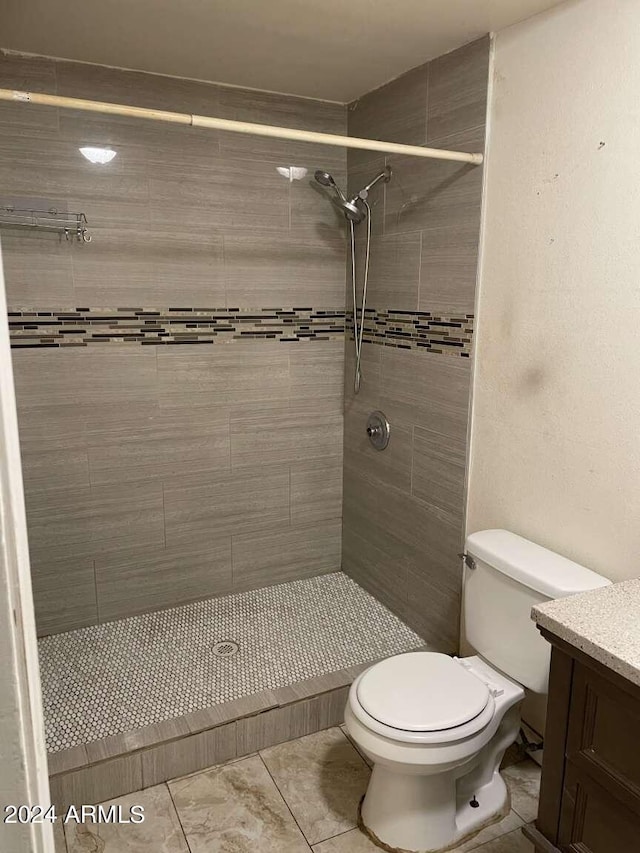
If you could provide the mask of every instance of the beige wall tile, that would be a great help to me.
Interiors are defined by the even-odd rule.
[[[36,553],[45,552],[51,547],[81,545],[85,554],[92,555],[98,544],[103,554],[110,548],[110,542],[117,548],[126,545],[161,545],[164,541],[162,485],[158,483],[139,483],[110,486],[82,487],[43,492],[26,496],[27,512],[30,545]]]
[[[151,746],[155,746],[164,741],[172,740],[189,734],[189,729],[184,717],[177,717],[115,735],[89,742],[86,746],[86,752],[89,763],[96,763],[128,753]]]
[[[479,221],[472,223],[455,223],[430,227],[422,232],[420,267],[420,280],[418,308],[432,313],[447,312],[473,313],[475,309],[475,290],[476,286],[479,236]]]
[[[160,407],[182,410],[198,407],[215,407],[221,415],[225,412],[233,413],[237,408],[253,411],[255,406],[278,403],[288,406],[289,396],[289,357],[284,345],[280,344],[275,350],[272,342],[254,341],[222,346],[190,348],[160,348],[157,353]]]
[[[482,185],[482,167],[448,161],[434,160],[396,155],[392,155],[387,158],[394,177],[385,187],[385,234],[416,232],[436,226],[470,227],[479,225]],[[484,127],[447,136],[432,146],[457,150],[482,151],[484,144]]]
[[[424,144],[426,140],[427,124],[427,91],[428,65],[424,65],[410,71],[380,88],[366,94],[349,105],[348,118],[349,135],[417,145]],[[350,168],[371,158],[371,152],[350,150],[348,156]]]
[[[291,523],[296,524],[309,523],[340,518],[342,513],[342,489],[343,469],[341,456],[332,458],[292,463],[290,468],[291,488]]]
[[[154,610],[177,606],[192,601],[230,592],[232,588],[231,537],[215,537],[211,536],[206,545],[199,548],[179,547],[134,549],[129,553],[123,552],[104,557],[96,553],[96,578],[98,607],[100,620],[104,622]]]
[[[340,517],[329,521],[319,521],[312,524],[294,526],[243,534],[233,535],[233,575],[234,589],[247,589],[316,575],[325,572],[334,571],[340,568],[340,547],[341,525]]]
[[[35,306],[45,311],[75,304],[75,294],[73,286],[72,265],[73,245],[61,239],[58,234],[51,232],[39,232],[26,230],[18,234],[8,229],[3,229],[2,237],[3,266],[7,290],[7,304],[13,308],[31,308]],[[7,200],[0,198],[0,203]]]
[[[289,382],[290,408],[294,409],[342,415],[344,400],[344,339],[327,341],[303,343],[289,351]]]
[[[344,305],[344,244],[340,239],[328,243],[318,238],[301,240],[294,237],[275,235],[266,237],[246,234],[227,234],[224,241],[227,296],[228,306],[249,308],[259,306],[288,308],[295,307],[340,307]],[[269,207],[272,217],[277,216],[279,210]],[[309,194],[315,191],[308,187]]]
[[[208,160],[207,169],[194,176],[193,170],[184,169],[181,173],[171,166],[163,172],[160,168],[155,168],[149,178],[148,185],[151,223],[165,221],[167,207],[171,208],[174,217],[178,217],[183,227],[205,227],[264,231],[273,234],[287,231],[289,226],[289,186],[276,171],[272,163],[226,157]]]
[[[187,545],[197,542],[209,541],[210,537],[226,533],[261,530],[288,523],[289,517],[289,472],[281,467],[265,467],[258,469],[252,468],[232,473],[223,473],[183,479],[165,484],[164,493],[166,536],[168,546]]]
[[[470,128],[485,125],[489,64],[489,37],[486,36],[434,60],[429,65],[428,115],[427,120],[427,142]]]
[[[23,477],[25,491],[29,493],[39,490],[47,490],[89,485],[89,469],[87,451],[79,449],[48,449],[40,452],[23,450],[21,454]]]
[[[407,569],[401,563],[384,552],[380,547],[369,540],[368,533],[371,526],[375,524],[375,518],[367,519],[365,523],[354,522],[352,507],[345,503],[342,537],[342,563],[344,571],[366,590],[403,620],[406,616],[407,604]]]
[[[55,63],[50,58],[22,56],[3,54],[0,58],[0,75],[6,88],[55,94],[57,93]],[[18,104],[3,102],[0,106],[0,123],[3,127],[3,132],[28,137],[34,135],[50,135],[58,130],[58,110],[49,108],[37,110]]]
[[[334,474],[342,452],[342,342],[327,341],[289,346],[272,341],[246,341],[207,349],[113,344],[76,349],[14,352],[14,359],[37,611],[41,630],[62,630],[105,619],[229,590],[229,536],[264,529],[278,535],[293,517],[296,526],[339,517],[340,485]],[[5,235],[5,262],[10,303],[35,310],[134,307],[344,307],[345,225],[311,182],[314,168],[328,168],[346,185],[346,155],[344,150],[138,122],[128,118],[0,106],[0,123],[6,131],[0,144],[0,174],[7,197],[87,213],[93,244],[68,244],[51,234]],[[347,128],[345,106],[94,66],[21,57],[0,57],[3,80],[17,88],[206,114],[341,133]],[[287,419],[286,441],[252,453],[255,422],[268,415],[281,425]],[[80,156],[80,144],[113,145],[118,155],[107,167],[97,169]],[[330,454],[332,474],[314,496],[309,493],[317,482],[305,465]],[[295,164],[308,169],[308,179],[291,183],[275,167]],[[231,475],[230,420],[240,447],[241,472]],[[338,566],[339,530],[336,526],[326,559]],[[296,463],[294,509],[290,505],[289,458]],[[99,608],[96,604],[93,559],[98,561]],[[292,556],[284,572],[295,571]]]
[[[250,716],[278,706],[278,702],[275,691],[265,690],[228,702],[190,713],[184,718],[190,731],[195,733],[227,723],[246,716]]]
[[[84,306],[105,306],[162,307],[185,306],[224,307],[225,297],[222,237],[205,229],[177,230],[168,222],[124,233],[121,227],[106,227],[99,225],[92,231],[92,245],[86,250],[73,252],[73,280],[76,304]]]
[[[412,460],[412,426],[395,417],[391,426],[390,441],[385,451],[378,451],[372,446],[366,431],[367,421],[373,407],[369,404],[362,405],[359,394],[345,409],[345,453],[349,466],[356,468],[370,479],[387,482],[408,493],[411,491]]]
[[[237,739],[238,755],[249,754],[276,744],[342,723],[344,719],[344,711],[349,687],[344,687],[313,698],[268,711],[255,716],[246,718],[237,722]]]
[[[88,762],[87,750],[86,745],[81,744],[74,747],[68,748],[55,753],[48,754],[47,759],[48,769],[49,775],[54,775],[76,769],[85,766]]]
[[[236,756],[236,727],[234,722],[201,733],[181,738],[173,742],[143,751],[142,760],[143,783],[145,787],[192,773],[196,771],[228,760]]]
[[[425,641],[431,650],[452,654],[458,650],[461,600],[461,569],[455,574],[455,556],[449,559],[449,573],[446,565],[440,565],[437,561],[427,558],[419,571],[408,570],[407,575],[407,603],[405,613],[405,620]],[[445,575],[444,581],[440,574]]]
[[[105,762],[73,772],[51,777],[50,782],[52,800],[59,811],[65,811],[69,805],[96,804],[116,796],[142,789],[142,770],[140,754],[137,754]]]
[[[392,307],[397,310],[417,311],[421,257],[421,235],[417,233],[381,235],[371,244],[370,259],[370,270],[367,291],[367,306],[382,308]],[[365,258],[365,241],[361,240],[358,242],[357,263],[363,270]],[[362,286],[362,276],[360,282],[358,299],[361,300]]]
[[[41,537],[38,550],[32,549],[31,558],[31,575],[38,635],[43,635],[76,629],[97,623],[98,619],[94,564],[92,557],[73,556],[69,554],[65,557],[53,556],[47,546],[46,537]],[[64,542],[60,550],[64,551]]]
[[[381,368],[380,405],[392,425],[397,419],[406,424],[413,423],[442,435],[456,437],[464,440],[466,434],[469,400],[470,364],[462,359],[384,348]]]
[[[466,441],[462,438],[451,437],[415,426],[413,434],[412,494],[430,506],[448,516],[455,522],[459,522],[462,516],[466,455]]]
[[[313,459],[326,459],[341,456],[343,423],[342,416],[337,414],[321,415],[317,413],[299,414],[288,412],[286,414],[248,418],[236,418],[232,420],[230,428],[231,450],[231,462],[233,471],[245,468],[282,463],[290,463]]]
[[[116,420],[107,416],[102,420],[92,418],[88,425],[88,456],[91,482],[97,485],[145,480],[170,480],[177,476],[200,473],[207,470],[222,471],[230,469],[230,450],[229,427],[227,418],[213,407],[185,411],[161,409],[153,406],[142,416],[138,410],[130,419],[125,416]]]

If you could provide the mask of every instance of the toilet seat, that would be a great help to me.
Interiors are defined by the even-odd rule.
[[[370,730],[391,740],[406,743],[443,745],[456,742],[477,734],[489,725],[494,716],[495,704],[493,692],[481,676],[475,674],[457,660],[435,652],[413,652],[389,658],[376,664],[356,679],[350,690],[349,705],[355,717]],[[449,684],[456,684],[454,691],[449,691]],[[434,728],[445,723],[450,724],[442,728]],[[401,728],[402,723],[412,728]],[[456,697],[461,701],[455,706]]]
[[[402,731],[429,732],[448,730],[465,724],[474,719],[486,708],[490,695],[488,686],[449,656],[438,653],[413,652],[394,656],[378,663],[364,673],[358,684],[357,697],[360,704],[367,714],[383,724]]]

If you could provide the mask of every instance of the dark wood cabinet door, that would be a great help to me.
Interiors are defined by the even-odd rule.
[[[563,799],[558,843],[561,850],[573,853],[640,853],[640,830],[637,814],[624,806],[604,788],[588,777],[570,770],[567,774]]]
[[[558,840],[558,847],[572,853],[640,853],[640,747],[638,737],[640,730],[640,704],[633,686],[628,690],[581,663],[574,666],[565,758],[565,769]]]

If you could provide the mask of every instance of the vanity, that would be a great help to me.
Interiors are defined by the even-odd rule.
[[[576,596],[544,603],[534,608],[532,617],[552,647],[548,707],[538,819],[525,831],[537,853],[631,853],[640,850],[640,579],[615,584]]]

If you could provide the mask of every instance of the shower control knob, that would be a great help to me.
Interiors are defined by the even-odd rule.
[[[390,425],[385,415],[380,411],[374,411],[369,415],[366,426],[366,431],[372,445],[376,450],[381,451],[385,449],[388,445],[390,437]]]

